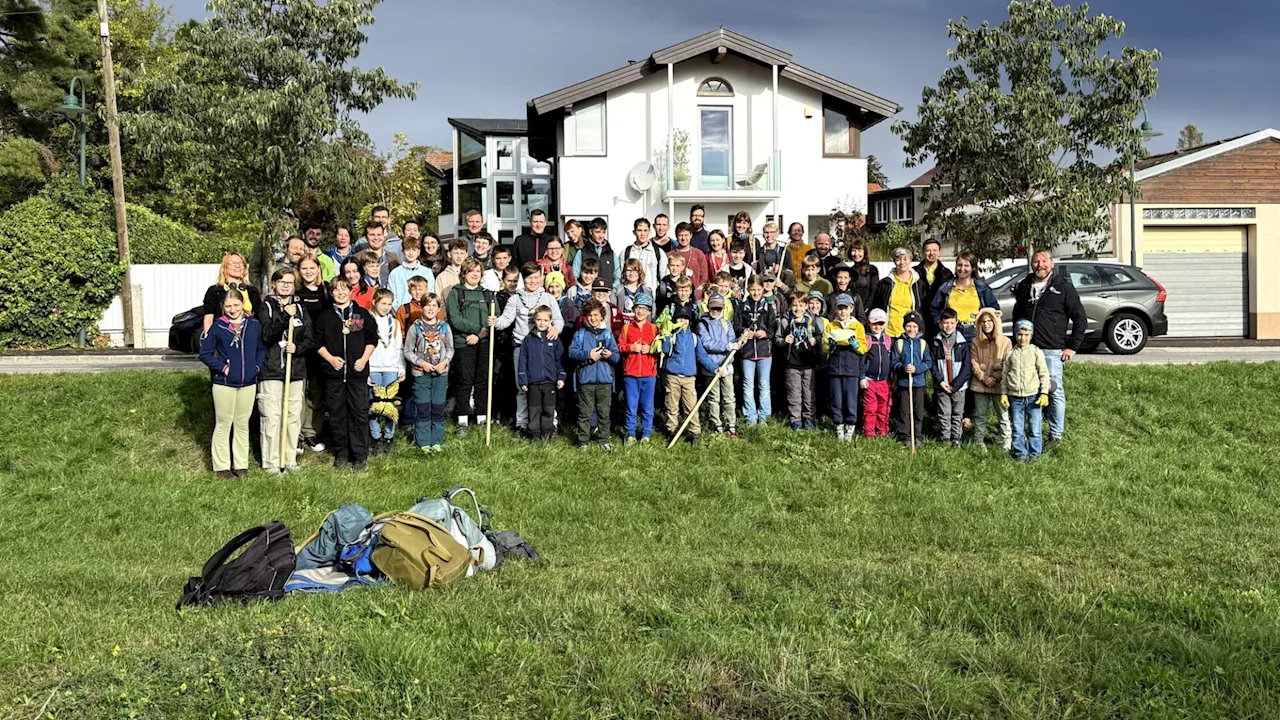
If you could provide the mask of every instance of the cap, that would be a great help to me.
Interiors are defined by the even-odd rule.
[[[870,311],[869,317],[869,321],[871,324],[887,322],[887,313],[883,310],[878,308]]]
[[[554,284],[558,285],[563,288],[566,287],[566,281],[563,273],[559,272],[552,272],[547,274],[545,280],[544,285],[549,287]]]
[[[825,297],[821,291],[813,290],[808,293],[807,299],[817,299],[825,302]]]
[[[915,323],[918,329],[922,331],[924,330],[924,322],[922,316],[916,312],[912,311],[905,314],[903,321],[903,327],[910,323]]]
[[[852,307],[854,304],[853,300],[850,295],[843,293],[838,295],[835,301],[836,307]]]
[[[602,278],[598,277],[592,284],[590,290],[593,292],[603,291],[608,292],[612,290],[611,286]]]
[[[762,282],[774,282],[779,279],[773,274],[766,273],[762,275]]]
[[[895,260],[899,257],[905,256],[909,257],[911,254],[909,250],[903,247],[897,247],[892,252],[892,256]]]
[[[694,318],[694,312],[691,305],[681,305],[674,310],[673,317],[674,320],[686,319],[692,321]]]
[[[708,301],[708,309],[724,309],[725,305],[725,300],[723,296],[717,294],[711,296]]]
[[[634,301],[634,307],[644,306],[653,309],[653,299],[649,294],[641,292],[637,294]]]
[[[1015,333],[1024,330],[1031,332],[1033,331],[1033,323],[1029,320],[1023,319],[1017,321],[1014,325],[1014,329]]]

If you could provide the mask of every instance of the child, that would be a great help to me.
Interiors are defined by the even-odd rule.
[[[564,280],[564,286],[567,291],[576,284],[576,279],[573,273],[572,263],[565,259],[564,252],[564,243],[557,237],[553,236],[546,239],[545,256],[538,260],[545,274],[549,276],[554,273],[560,273]],[[598,260],[596,266],[598,274]]]
[[[500,330],[512,328],[513,351],[512,358],[513,367],[519,367],[519,348],[533,325],[533,311],[540,306],[548,306],[552,311],[553,318],[552,327],[548,332],[550,339],[556,339],[564,328],[563,319],[552,297],[543,289],[544,277],[541,268],[536,262],[531,261],[524,264],[520,269],[524,285],[511,298],[499,318],[490,318],[489,325]],[[516,420],[517,434],[528,434],[528,416],[527,393],[516,391]]]
[[[463,274],[462,264],[469,257],[468,252],[467,240],[460,238],[456,238],[450,242],[448,252],[448,264],[436,278],[436,294],[445,299],[446,305],[452,289],[456,285],[462,280]]]
[[[610,300],[613,291],[602,278],[597,278],[591,287],[592,298],[600,302],[603,306],[608,317],[609,328],[615,337],[620,333],[624,323],[623,316],[619,309]],[[584,324],[585,316],[585,311],[580,318],[579,325]]]
[[[633,321],[635,316],[634,308],[637,297],[643,293],[647,294],[645,290],[645,272],[641,260],[632,258],[625,262],[622,273],[622,283],[613,289],[608,298],[609,303],[620,311],[624,324]]]
[[[229,289],[222,301],[220,317],[214,321],[201,343],[200,358],[212,372],[212,390],[215,418],[215,425],[211,447],[213,471],[224,481],[244,477],[248,474],[249,452],[249,422],[255,400],[257,376],[266,360],[266,349],[262,342],[261,327],[257,320],[245,314],[245,291]]]
[[[297,450],[301,430],[304,399],[308,367],[303,358],[315,347],[312,321],[294,294],[298,275],[290,268],[279,268],[271,277],[273,293],[259,305],[257,314],[266,351],[266,359],[259,377],[257,396],[260,424],[262,465],[264,470],[277,473],[297,470]],[[283,408],[286,370],[290,381],[289,408]],[[281,432],[286,433],[285,458],[281,457]],[[292,324],[293,330],[291,341],[288,331]]]
[[[556,431],[556,419],[557,391],[563,387],[566,375],[563,366],[564,347],[560,340],[550,336],[553,319],[552,309],[547,306],[540,306],[534,310],[534,328],[520,346],[517,382],[521,390],[528,395],[528,423],[530,439],[548,442],[553,441]]]
[[[493,412],[492,422],[504,424],[510,429],[515,429],[516,413],[516,369],[512,359],[516,351],[513,339],[513,327],[502,330],[490,329],[494,344],[494,387],[504,389],[492,398]],[[503,313],[513,297],[518,294],[521,280],[519,269],[509,265],[502,277],[503,286],[494,297],[496,311],[499,316]],[[571,341],[573,335],[569,333],[566,342]]]
[[[360,254],[364,277],[365,284],[372,290],[386,288],[390,270],[389,269],[386,276],[383,275],[383,261],[375,254],[371,252],[364,252]]]
[[[696,327],[697,322],[701,315],[700,309],[693,297],[693,284],[689,276],[680,276],[675,281],[675,291],[674,298],[670,300],[656,322],[663,333],[671,333],[675,315],[680,309],[687,309],[689,314],[691,329]]]
[[[833,290],[831,283],[819,276],[821,261],[814,255],[806,255],[802,263],[801,278],[797,280],[795,290],[807,293],[817,290],[824,297],[831,294]]]
[[[1011,341],[1001,333],[1001,320],[999,311],[991,308],[985,308],[979,311],[975,325],[976,336],[971,348],[973,375],[971,390],[974,398],[973,421],[973,442],[980,447],[985,447],[984,442],[990,410],[995,409],[999,414],[998,424],[1003,448],[1008,452],[1012,448],[1011,429],[1008,410],[998,402],[1003,375],[1003,361],[1012,348]]]
[[[737,334],[732,323],[725,318],[726,299],[716,293],[708,299],[708,315],[702,318],[699,324],[698,360],[705,374],[709,376],[712,387],[708,395],[709,418],[712,431],[737,440],[733,368],[733,362],[726,362],[730,354],[736,351],[740,345],[735,339]]]
[[[612,450],[609,442],[611,397],[614,380],[613,365],[618,362],[618,348],[607,323],[604,306],[600,301],[593,298],[586,303],[583,310],[584,324],[575,334],[568,356],[579,364],[574,375],[578,401],[578,447],[586,449],[594,435],[599,437],[602,448],[607,451]],[[591,422],[593,412],[597,419],[596,427],[592,429]]]
[[[695,310],[692,302],[674,308],[668,327],[664,328],[662,351],[667,356],[665,386],[667,433],[673,438],[678,429],[681,414],[688,418],[689,443],[696,443],[700,432],[700,425],[697,413],[692,412],[696,403],[697,347],[698,340],[692,329],[696,320]],[[693,285],[686,276],[686,289]]]
[[[904,317],[904,334],[894,341],[891,357],[891,369],[898,374],[898,394],[896,401],[899,407],[899,439],[910,449],[912,436],[917,448],[923,446],[923,421],[925,409],[924,373],[931,369],[932,359],[925,342],[920,336],[925,323],[920,314],[911,310]]]
[[[1020,462],[1032,462],[1039,458],[1042,450],[1042,411],[1049,404],[1050,378],[1043,350],[1031,344],[1034,324],[1024,319],[1015,323],[1015,344],[1004,360],[1000,405],[1010,411],[1012,430],[1012,445],[1013,457]]]
[[[416,321],[421,318],[423,313],[422,300],[430,292],[425,277],[415,276],[408,280],[407,287],[409,294],[409,300],[396,309],[395,318],[406,338],[409,330]]]
[[[833,304],[835,297],[841,294],[848,294],[854,302],[853,317],[861,323],[866,321],[865,309],[859,295],[854,290],[852,286],[852,269],[849,265],[841,264],[834,268],[833,272],[834,290],[827,296],[828,306],[828,320],[834,320],[836,309]]]
[[[394,295],[389,289],[380,288],[374,292],[373,314],[378,343],[370,359],[369,393],[371,400],[369,427],[372,439],[371,454],[386,454],[392,451],[394,433],[399,420],[399,411],[395,404],[399,391],[399,383],[405,380],[405,365],[403,357],[404,336],[400,325],[392,314]]]
[[[743,411],[747,426],[766,423],[772,413],[772,346],[777,327],[777,313],[764,299],[764,284],[759,276],[753,275],[747,281],[747,298],[737,303],[734,315],[743,331],[744,340],[741,354],[743,378]],[[734,251],[734,257],[740,257],[741,253]]]
[[[930,344],[933,366],[934,393],[941,427],[942,442],[950,442],[953,447],[960,448],[963,438],[963,425],[966,393],[972,371],[970,347],[962,334],[958,332],[958,313],[950,307],[941,310],[941,330]]]
[[[433,271],[428,267],[420,263],[421,247],[421,239],[414,237],[408,237],[403,240],[402,249],[404,261],[390,272],[387,287],[394,293],[394,302],[393,307],[399,308],[409,302],[410,294],[408,285],[411,278],[422,278],[426,284],[427,292],[434,292],[435,286],[435,279]]]
[[[813,397],[815,386],[814,374],[821,352],[818,343],[824,332],[823,318],[808,311],[805,294],[796,292],[790,296],[790,314],[778,322],[775,339],[780,351],[785,353],[785,385],[790,427],[794,431],[815,429],[815,407]]]
[[[474,243],[472,257],[480,263],[484,269],[491,269],[493,266],[493,260],[491,254],[491,249],[493,245],[493,238],[487,231],[479,231],[473,238]]]
[[[472,258],[465,258],[462,264],[462,282],[453,287],[446,301],[446,315],[451,326],[451,335],[456,334],[458,341],[455,345],[452,362],[454,368],[453,387],[455,397],[454,408],[457,435],[464,438],[469,430],[470,417],[474,417],[477,426],[486,423],[489,342],[492,331],[489,325],[493,310],[494,295],[481,286],[483,272],[480,262]]]
[[[713,295],[719,295],[726,301],[725,312],[725,319],[733,323],[734,317],[734,302],[737,298],[736,293],[736,286],[727,270],[721,270],[715,277],[715,282],[703,289],[702,315],[707,315],[707,298]]]
[[[890,402],[891,350],[892,340],[885,331],[887,323],[887,313],[882,309],[872,309],[869,316],[870,332],[868,339],[869,350],[865,356],[860,384],[862,391],[863,426],[865,438],[887,437],[889,428]]]
[[[363,470],[367,461],[369,442],[369,395],[368,391],[369,361],[379,341],[378,334],[372,314],[352,301],[352,284],[346,277],[337,277],[331,284],[333,305],[330,311],[322,314],[317,329],[319,343],[318,354],[325,363],[325,398],[335,467],[353,466],[356,470]]]
[[[563,306],[564,294],[566,287],[566,281],[564,275],[559,272],[551,272],[545,274],[544,285],[547,291],[553,298],[558,306]]]
[[[592,298],[592,288],[599,276],[599,264],[597,260],[588,258],[583,261],[580,274],[577,279],[577,283],[568,287],[567,292],[567,298],[578,307],[579,312],[585,303]]]
[[[730,257],[725,236],[721,230],[711,230],[707,239],[710,249],[706,254],[708,274],[709,277],[714,277],[720,272],[727,269],[730,261]]]
[[[775,314],[781,314],[780,307],[779,296],[789,294],[785,287],[779,290],[776,277],[772,275],[759,274],[763,285],[763,296],[765,300],[774,310]]]
[[[663,314],[675,298],[676,290],[676,282],[682,277],[689,277],[686,268],[686,261],[683,255],[673,255],[667,259],[670,274],[660,280],[656,289],[656,305],[655,309],[659,316]]]
[[[747,293],[747,283],[749,278],[753,276],[753,268],[745,261],[748,249],[747,241],[741,238],[735,238],[730,245],[730,262],[726,269],[729,273],[734,285],[738,297],[745,297]]]
[[[862,373],[863,356],[869,350],[863,327],[853,316],[854,300],[850,295],[842,293],[836,297],[836,318],[828,322],[825,330],[823,346],[829,358],[828,367],[830,404],[838,441],[851,441],[856,434],[857,424],[858,391]]]
[[[652,431],[657,371],[657,362],[653,346],[658,334],[657,328],[650,320],[654,300],[647,292],[640,292],[634,300],[634,319],[625,325],[617,342],[623,357],[623,370],[626,401],[625,424],[626,437],[623,444],[630,445],[636,441],[637,423],[637,413],[640,419],[639,441],[647,444]],[[627,265],[639,261],[629,260]]]
[[[433,293],[422,297],[422,314],[410,328],[404,347],[404,358],[409,364],[413,377],[415,413],[414,439],[417,447],[425,453],[438,453],[442,451],[446,413],[445,408],[448,386],[448,374],[455,352],[452,332],[449,326],[440,319],[440,298]]]
[[[358,256],[350,256],[340,265],[340,276],[346,280],[351,290],[351,300],[361,307],[367,310],[371,307],[373,293],[376,287],[369,285],[362,269],[362,265]]]
[[[495,293],[501,289],[501,279],[506,268],[510,266],[512,258],[512,251],[510,246],[501,245],[491,250],[492,260],[492,267],[484,271],[482,278],[481,285],[487,291]]]
[[[323,378],[320,359],[316,353],[310,352],[295,358],[295,362],[302,358],[307,368],[307,378],[301,426],[302,441],[311,451],[320,452],[325,451],[325,445],[319,438],[319,430],[324,424]],[[328,284],[322,279],[319,265],[314,259],[305,258],[299,263],[300,283],[295,289],[299,303],[309,317],[313,326],[322,313],[329,311],[332,303]]]

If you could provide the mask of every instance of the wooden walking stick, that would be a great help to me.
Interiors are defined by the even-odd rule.
[[[712,380],[704,390],[692,409],[671,440],[668,445],[668,449],[672,448],[677,442],[693,418],[697,416],[701,406],[709,395],[711,391],[715,386],[719,379],[719,371],[733,361],[738,348],[734,348],[726,357],[724,361],[717,367],[716,371],[712,376]]]
[[[486,422],[485,441],[486,447],[490,447],[491,443],[492,409],[493,387],[494,349],[495,344],[494,331],[495,326],[489,326],[489,332],[488,371],[486,405]],[[490,319],[496,315],[496,303],[490,302]]]
[[[294,325],[294,317],[286,313],[288,324],[286,343],[286,361],[283,396],[283,405],[281,425],[280,460],[280,468],[286,467],[286,449],[288,445],[288,430],[290,422],[289,411],[290,380],[293,354],[288,352],[288,345],[292,344]]]
[[[909,435],[912,455],[916,454],[916,446],[914,428],[915,421],[914,416],[914,396],[913,373],[908,373],[909,382],[908,387],[909,415],[908,419],[909,427]]]

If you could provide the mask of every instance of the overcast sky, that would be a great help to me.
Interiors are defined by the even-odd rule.
[[[464,2],[445,0],[385,0],[377,7],[377,23],[367,30],[370,40],[357,64],[368,67],[381,65],[397,79],[420,82],[417,101],[388,102],[361,121],[379,148],[385,150],[396,132],[405,132],[413,144],[449,145],[448,117],[524,117],[528,100],[649,56],[653,51],[723,26],[790,53],[798,63],[894,101],[905,109],[896,118],[913,119],[923,86],[935,84],[947,64],[946,21],[968,15],[972,25],[988,19],[995,25],[1007,17],[1007,0],[806,0],[802,2],[771,0],[491,0]],[[1158,94],[1147,106],[1152,123],[1166,135],[1150,142],[1152,153],[1172,150],[1181,127],[1194,122],[1209,141],[1280,125],[1280,80],[1276,73],[1277,32],[1280,28],[1280,1],[1265,0],[1097,0],[1091,10],[1118,16],[1127,23],[1126,45],[1162,50]],[[921,170],[904,168],[901,143],[885,122],[864,135],[863,151],[879,156],[894,186],[912,180]],[[172,0],[176,19],[205,16],[204,0]]]

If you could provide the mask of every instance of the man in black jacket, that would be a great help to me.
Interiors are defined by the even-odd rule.
[[[915,266],[916,272],[925,285],[924,292],[925,306],[926,310],[922,312],[927,325],[924,337],[930,340],[936,335],[939,329],[932,320],[932,313],[927,309],[932,307],[934,297],[942,285],[954,278],[954,273],[940,262],[940,255],[941,245],[937,239],[931,238],[925,240],[922,246],[924,256],[921,262]]]
[[[514,241],[514,259],[513,266],[518,268],[529,262],[539,262],[545,253],[545,248],[549,237],[545,232],[547,221],[546,213],[540,209],[534,209],[530,215],[530,232],[519,237]]]
[[[1069,361],[1081,347],[1087,330],[1087,316],[1076,290],[1065,273],[1054,273],[1054,261],[1049,251],[1041,250],[1034,254],[1030,273],[1014,289],[1015,305],[1013,315],[1014,322],[1025,319],[1033,323],[1032,343],[1043,351],[1051,378],[1055,386],[1050,396],[1049,415],[1049,444],[1055,444],[1062,440],[1065,428],[1066,399],[1063,378],[1063,362]]]

